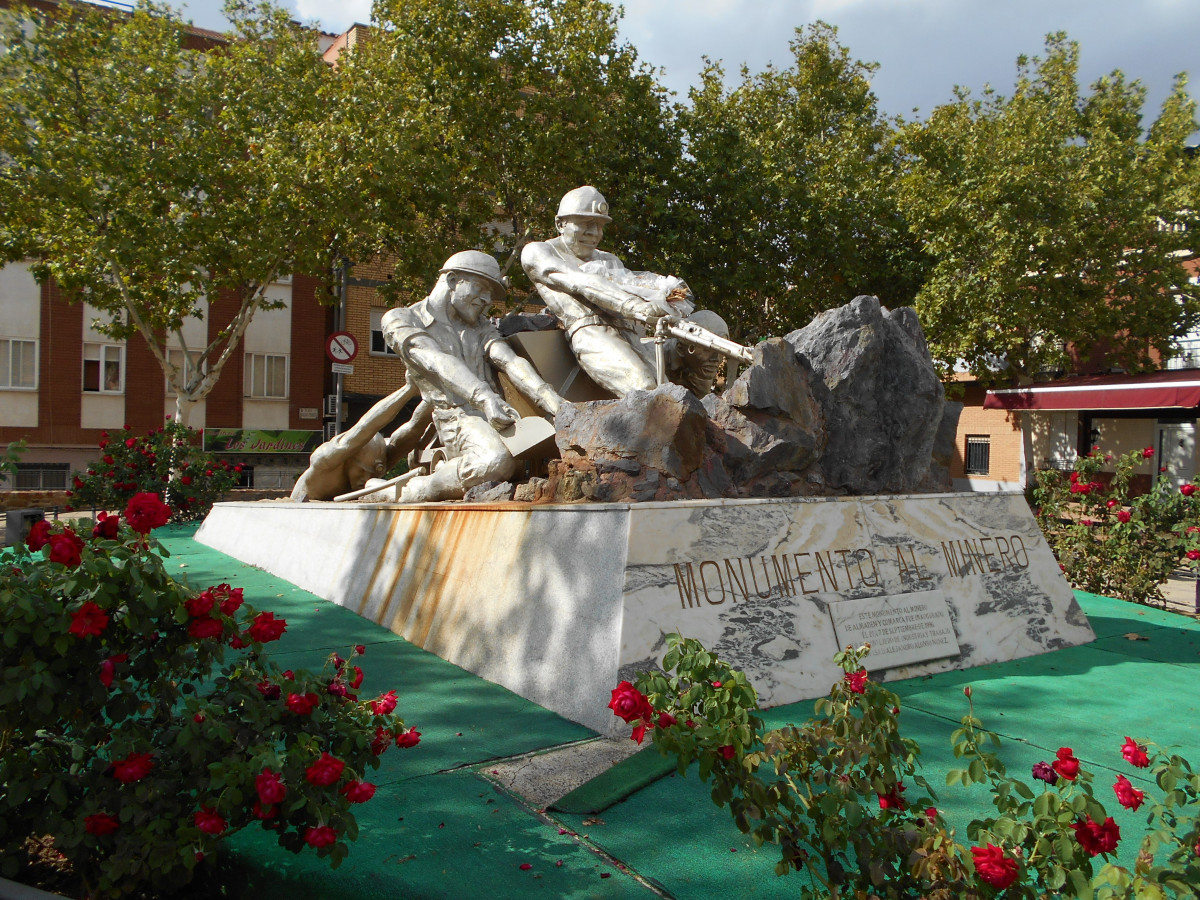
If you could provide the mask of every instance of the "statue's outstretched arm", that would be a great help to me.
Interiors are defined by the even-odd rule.
[[[564,400],[536,371],[530,362],[519,356],[515,352],[506,342],[499,340],[493,342],[488,348],[489,358],[496,367],[507,375],[517,389],[545,412],[552,416],[556,414]]]

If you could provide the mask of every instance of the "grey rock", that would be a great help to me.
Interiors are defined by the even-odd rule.
[[[704,398],[704,409],[723,434],[724,451],[722,455],[724,466],[733,482],[742,485],[769,473],[779,471],[804,471],[820,457],[826,441],[826,408],[831,401],[830,392],[806,360],[782,339],[774,338],[756,345],[752,363],[720,397],[710,395]]]
[[[620,400],[605,400],[563,404],[555,418],[556,442],[564,460],[575,458],[590,459],[598,468],[602,461],[616,465],[615,460],[632,461],[640,467],[650,467],[684,481],[699,467],[704,453],[707,419],[704,407],[691,392],[679,385],[667,384],[650,391],[633,391]]]
[[[823,312],[807,326],[788,335],[785,340],[809,361],[831,392],[832,402],[827,408],[827,442],[819,466],[828,486],[856,493],[905,492],[918,488],[929,468],[945,402],[944,391],[934,369],[916,314],[910,309],[885,310],[876,297],[860,296],[841,308]]]
[[[557,320],[550,315],[511,313],[500,319],[497,327],[503,337],[522,332],[554,330],[557,326]]]
[[[492,502],[507,501],[513,499],[514,487],[512,483],[506,482],[487,482],[473,487],[466,492],[463,499],[467,502]]]
[[[532,502],[538,499],[539,492],[548,483],[547,479],[534,476],[528,481],[517,486],[514,492],[513,499],[520,502]]]
[[[946,401],[943,410],[943,415],[936,434],[930,467],[920,486],[922,490],[933,491],[949,491],[953,489],[953,482],[950,468],[957,450],[957,428],[959,419],[964,407],[963,403],[955,401]]]

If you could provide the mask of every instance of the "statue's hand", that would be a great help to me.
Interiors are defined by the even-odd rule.
[[[482,412],[491,426],[497,430],[501,430],[513,424],[521,416],[516,410],[498,397],[493,396],[485,399],[482,405]]]

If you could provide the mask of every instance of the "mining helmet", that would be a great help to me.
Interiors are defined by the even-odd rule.
[[[594,218],[609,222],[613,221],[608,214],[609,206],[603,195],[595,188],[591,186],[582,186],[566,193],[561,200],[556,214],[556,218],[573,216]]]
[[[475,250],[468,250],[456,253],[447,259],[439,274],[450,272],[467,273],[479,276],[487,280],[492,288],[494,301],[501,302],[507,294],[508,285],[501,275],[498,263],[490,254]]]

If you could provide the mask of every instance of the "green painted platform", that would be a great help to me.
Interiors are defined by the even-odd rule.
[[[248,830],[230,840],[237,870],[228,896],[272,900],[344,900],[348,898],[604,898],[613,897],[738,898],[783,897],[796,893],[795,875],[780,879],[773,874],[775,848],[756,850],[734,827],[727,811],[716,809],[698,778],[668,776],[652,782],[596,816],[535,811],[481,778],[491,760],[588,738],[591,732],[418,649],[369,621],[190,540],[195,529],[180,526],[155,533],[171,554],[169,569],[199,588],[224,580],[244,588],[248,602],[286,617],[289,630],[274,650],[283,665],[319,667],[328,652],[366,644],[364,694],[396,688],[401,696],[399,711],[423,733],[418,748],[389,751],[372,779],[380,785],[376,798],[356,810],[362,835],[337,871],[307,852],[296,856],[276,848],[273,835]],[[1200,622],[1178,615],[1086,594],[1078,595],[1097,635],[1095,643],[1033,658],[888,684],[903,698],[902,729],[923,746],[924,775],[937,788],[952,760],[948,739],[966,709],[961,687],[972,684],[978,713],[1004,739],[1003,758],[1026,781],[1030,765],[1066,744],[1098,774],[1099,792],[1126,835],[1141,835],[1143,816],[1119,809],[1107,792],[1105,769],[1124,772],[1141,788],[1151,787],[1122,764],[1118,750],[1126,734],[1175,746],[1200,763]],[[965,823],[991,808],[985,791],[939,790],[941,807],[965,843]],[[769,726],[803,720],[811,714],[811,701],[766,711]],[[1123,840],[1123,849],[1134,850],[1135,840]]]

